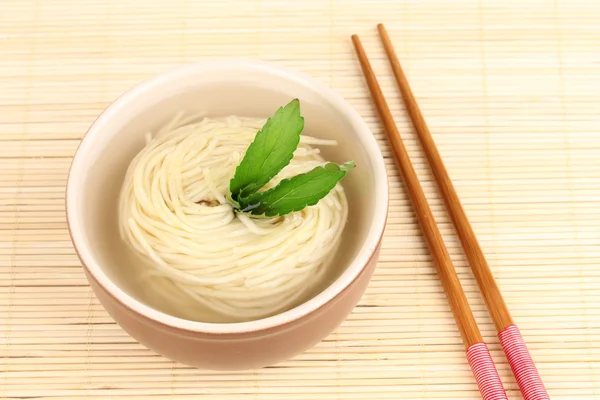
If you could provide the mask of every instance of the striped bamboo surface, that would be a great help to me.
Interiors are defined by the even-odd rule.
[[[385,22],[436,141],[509,306],[553,399],[600,399],[600,23],[600,4],[591,0],[388,0],[146,0],[1,0],[0,5],[0,399],[115,399],[254,399],[477,399],[479,395],[460,339],[387,146],[349,40],[350,33],[360,34],[386,93],[476,315],[511,399],[521,398],[478,291],[408,121],[375,30],[375,23]],[[64,193],[68,165],[81,137],[98,114],[121,93],[141,80],[179,64],[217,56],[248,56],[277,62],[316,76],[341,93],[364,117],[377,137],[386,157],[391,183],[390,217],[378,270],[358,308],[337,331],[310,351],[278,366],[255,371],[222,373],[198,370],[169,361],[139,345],[113,322],[90,291],[70,242],[65,224]]]

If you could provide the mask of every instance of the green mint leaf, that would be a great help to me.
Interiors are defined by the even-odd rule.
[[[231,193],[229,191],[226,195],[226,200],[232,205],[234,209],[239,210],[240,208],[240,204],[235,200],[231,197]]]
[[[256,192],[288,165],[299,143],[301,133],[304,127],[304,119],[300,114],[300,105],[298,99],[294,99],[285,106],[278,109],[272,118],[268,119],[246,151],[244,157],[238,166],[230,183],[228,198],[237,202],[242,197],[246,197]]]
[[[281,216],[294,211],[299,211],[308,206],[315,205],[330,192],[349,170],[355,167],[355,163],[351,161],[340,165],[331,162],[315,168],[309,172],[297,175],[289,179],[284,179],[275,187],[263,192],[257,192],[247,197],[239,199],[241,211],[256,216],[264,216],[268,217]]]

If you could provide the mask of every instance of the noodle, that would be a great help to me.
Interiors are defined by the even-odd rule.
[[[340,183],[316,205],[280,217],[270,218],[254,218],[236,213],[225,198],[230,180],[246,149],[264,123],[263,119],[231,117],[215,119],[206,118],[192,124],[193,119],[182,119],[180,115],[152,136],[147,134],[147,145],[133,160],[127,172],[119,201],[119,234],[137,257],[133,265],[135,279],[146,294],[146,300],[155,306],[181,317],[208,322],[234,322],[263,318],[294,307],[316,291],[324,279],[331,260],[338,247],[348,212],[346,196]],[[305,172],[325,163],[315,145],[335,145],[335,141],[321,140],[303,135],[292,160],[264,189],[274,186],[282,179]]]

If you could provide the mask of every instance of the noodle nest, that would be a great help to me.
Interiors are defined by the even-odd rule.
[[[119,200],[119,233],[135,256],[131,264],[134,277],[150,305],[179,317],[206,322],[236,322],[264,318],[289,309],[304,301],[315,292],[326,278],[328,267],[337,249],[348,214],[347,199],[340,183],[316,205],[281,217],[269,218],[253,218],[236,212],[226,199],[229,183],[248,146],[264,123],[265,119],[232,117],[214,119],[204,118],[198,122],[178,116],[153,136],[148,135],[146,145],[129,166]],[[292,160],[263,190],[273,187],[281,180],[310,170],[325,163],[316,146],[332,146],[335,142],[301,135],[301,140]]]

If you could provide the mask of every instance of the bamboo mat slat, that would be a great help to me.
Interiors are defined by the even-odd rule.
[[[483,333],[491,349],[510,399],[521,398],[486,310],[403,107],[374,26],[385,22],[449,171],[511,311],[522,331],[552,399],[600,399],[600,23],[600,3],[588,0],[168,0],[139,1],[135,0],[2,0],[0,15],[0,399],[197,399],[216,400],[479,399],[478,391],[464,356],[463,347],[361,75],[348,36],[360,34],[405,141]],[[390,214],[378,268],[360,304],[340,328],[314,348],[283,364],[260,370],[225,373],[199,370],[167,360],[136,343],[113,322],[89,289],[65,227],[64,192],[70,160],[84,132],[103,109],[121,93],[142,80],[186,62],[232,55],[270,60],[315,76],[338,91],[359,111],[373,131],[383,151],[390,178]]]

